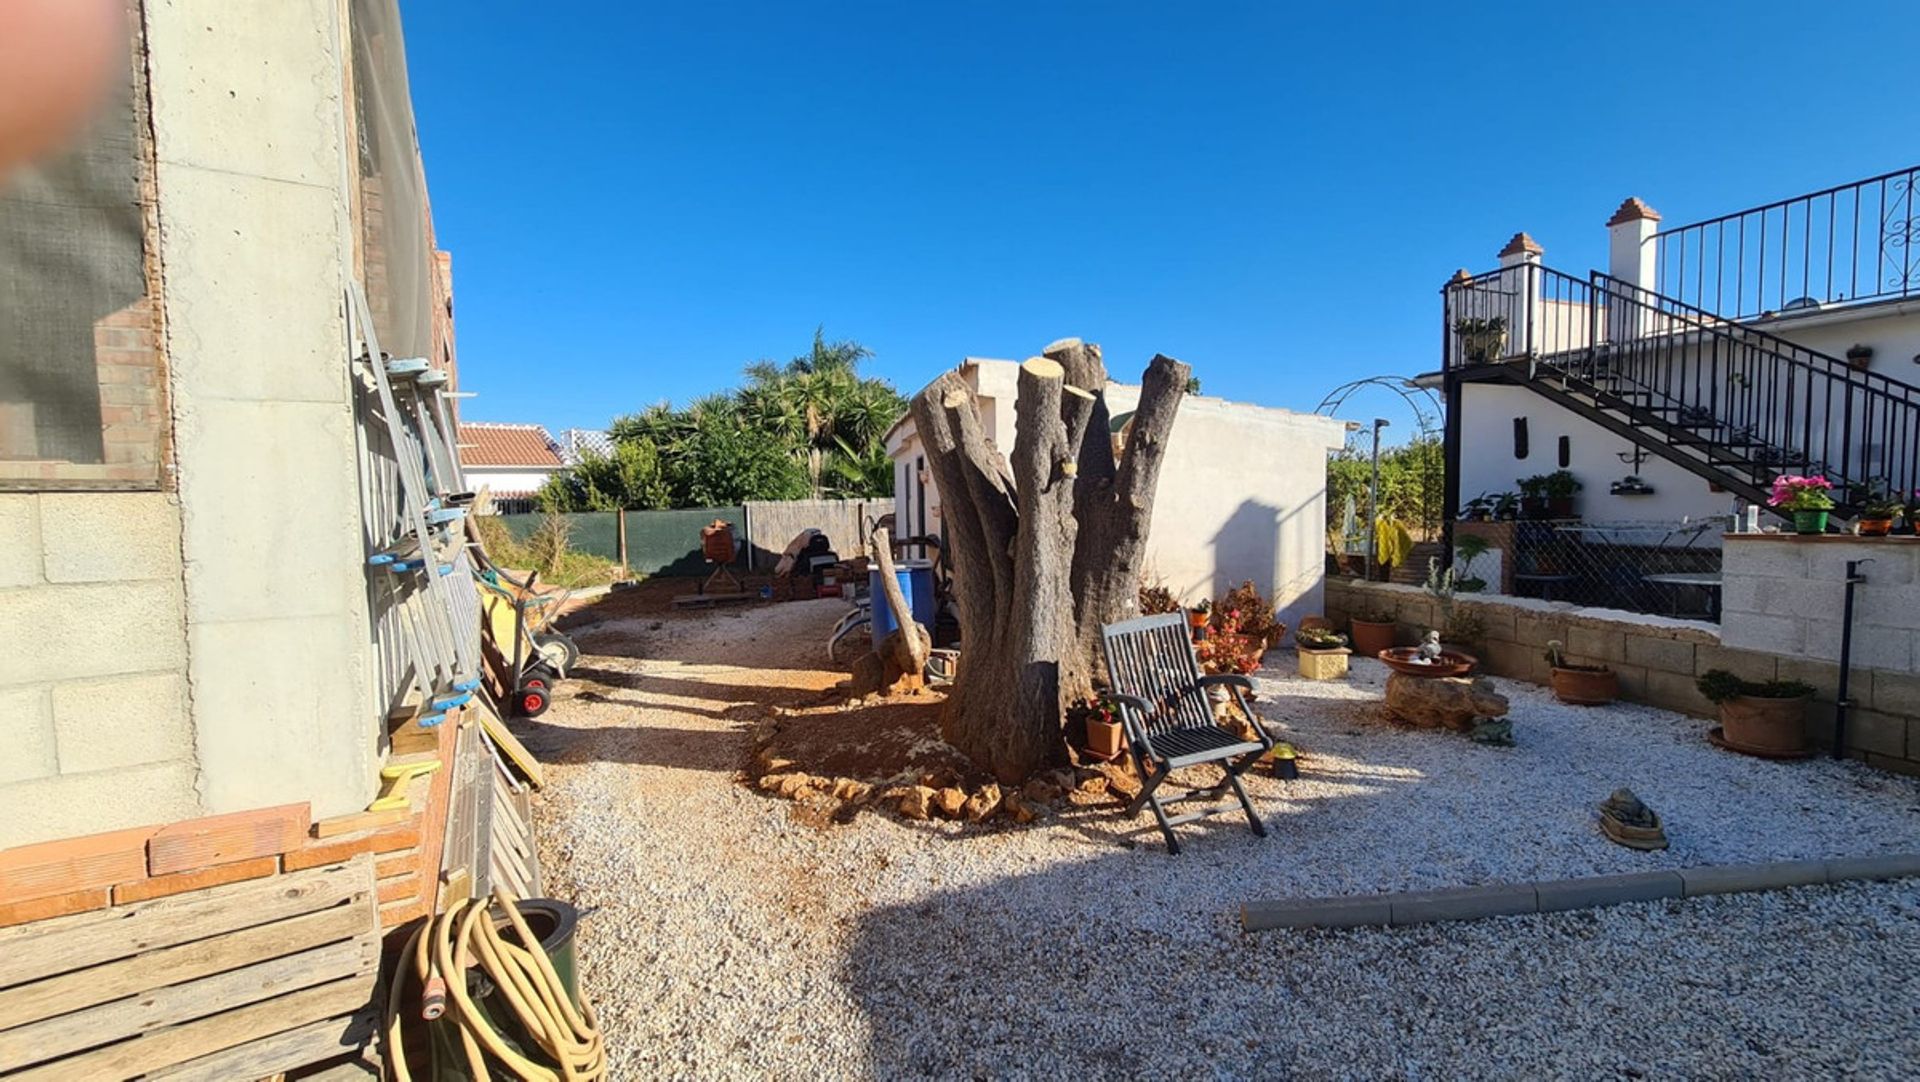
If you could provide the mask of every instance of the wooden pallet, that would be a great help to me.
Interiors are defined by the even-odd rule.
[[[371,1041],[380,950],[371,855],[364,854],[336,864],[0,930],[0,1078],[13,1082],[106,1078],[251,1079],[340,1056]]]

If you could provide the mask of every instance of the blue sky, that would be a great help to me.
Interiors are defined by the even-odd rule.
[[[461,365],[470,418],[589,428],[663,398],[681,401],[733,384],[747,362],[802,353],[816,324],[875,350],[871,370],[910,392],[966,354],[1021,358],[1070,333],[1102,343],[1116,378],[1133,379],[1156,350],[1191,362],[1209,394],[1308,411],[1344,380],[1436,366],[1439,285],[1457,267],[1485,270],[1513,231],[1531,231],[1553,266],[1577,273],[1605,263],[1605,219],[1625,195],[1642,195],[1675,225],[1920,162],[1920,98],[1905,60],[1920,20],[1909,0],[1652,4],[898,3],[552,4],[403,0],[414,99],[441,243],[454,252]],[[1385,398],[1361,396],[1350,413],[1402,417]]]

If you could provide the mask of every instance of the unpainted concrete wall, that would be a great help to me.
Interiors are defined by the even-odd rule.
[[[1851,662],[1858,666],[1907,673],[1920,673],[1920,539],[1909,537],[1861,538],[1838,536],[1806,538],[1784,533],[1729,535],[1724,539],[1722,637],[1728,645],[1792,656],[1797,655],[1838,663],[1842,642],[1846,570],[1849,561],[1865,561],[1860,569],[1865,579],[1856,589]]]
[[[345,360],[344,267],[349,265],[342,29],[337,0],[293,0],[267,5],[156,2],[147,7],[167,336],[180,504],[190,688],[203,808],[212,813],[308,799],[317,818],[362,808],[374,791],[377,744],[353,412]]]

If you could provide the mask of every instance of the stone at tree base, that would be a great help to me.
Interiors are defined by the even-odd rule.
[[[1471,730],[1477,720],[1505,717],[1509,709],[1508,700],[1495,691],[1491,682],[1481,677],[1435,678],[1392,673],[1386,683],[1385,706],[1389,716],[1420,727],[1444,726],[1459,731]]]
[[[967,799],[964,808],[965,817],[971,821],[977,822],[985,820],[1000,809],[1002,802],[1002,792],[997,784],[987,783]]]
[[[938,790],[933,801],[942,814],[950,818],[960,818],[968,797],[964,790],[949,787]]]
[[[909,819],[924,820],[929,818],[933,799],[938,791],[926,786],[914,786],[901,797],[898,809],[901,815]]]

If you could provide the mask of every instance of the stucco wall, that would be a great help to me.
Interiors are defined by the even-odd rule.
[[[495,493],[537,492],[556,471],[521,467],[462,466],[462,473],[469,489],[477,492],[483,485]]]
[[[1220,594],[1246,578],[1277,598],[1281,619],[1292,628],[1302,616],[1320,612],[1325,540],[1325,462],[1328,452],[1343,445],[1344,425],[1329,418],[1199,396],[1187,396],[1177,412],[1161,474],[1148,541],[1146,572],[1189,601]],[[990,431],[1003,454],[1011,450],[1016,366],[1010,361],[974,361],[973,386],[994,401]],[[912,464],[922,452],[910,420],[894,431],[888,447],[896,462],[896,511],[902,522],[918,521]],[[1115,415],[1135,408],[1139,387],[1114,383],[1107,388],[1108,407]],[[937,533],[939,493],[931,480],[927,481],[927,529]]]
[[[1483,493],[1518,492],[1518,478],[1559,470],[1558,441],[1562,435],[1569,437],[1570,464],[1567,468],[1584,484],[1576,502],[1581,518],[1598,522],[1633,520],[1669,521],[1730,513],[1733,496],[1711,492],[1704,480],[1659,457],[1649,455],[1637,474],[1656,490],[1651,496],[1612,496],[1609,485],[1635,471],[1616,456],[1634,449],[1629,441],[1564,409],[1525,387],[1489,384],[1462,385],[1461,477],[1460,492],[1463,503]],[[1524,460],[1514,457],[1514,418],[1528,420],[1528,455]]]

